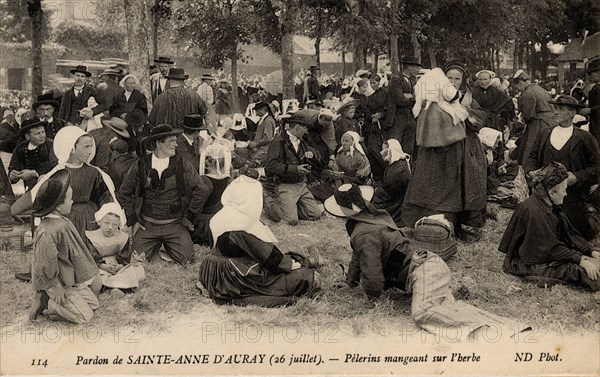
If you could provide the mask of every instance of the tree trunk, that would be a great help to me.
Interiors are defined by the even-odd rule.
[[[149,110],[151,109],[151,91],[149,77],[149,48],[148,43],[149,37],[147,28],[149,16],[147,13],[146,0],[123,0],[128,34],[129,60],[129,73],[136,77],[140,83],[140,91],[146,96]]]
[[[154,3],[154,8],[155,10],[153,16],[153,57],[154,59],[158,59],[158,54],[159,54],[158,50],[159,38],[160,16],[159,8],[160,6],[160,0],[155,0]]]
[[[418,32],[417,28],[414,24],[412,21],[410,38],[413,51],[415,57],[416,56],[417,58],[419,63],[421,63],[421,46],[418,40]]]
[[[231,58],[231,64],[232,86],[232,100],[233,112],[235,113],[239,112],[238,90],[237,89],[237,43],[233,50]]]
[[[435,54],[435,50],[433,44],[433,42],[430,38],[427,43],[427,48],[430,61],[431,69],[432,69],[437,67],[437,62]]]
[[[398,38],[399,40],[398,34],[393,33],[390,37],[389,41],[390,49],[390,65],[391,71],[393,75],[398,76],[399,74],[399,67],[398,44]]]
[[[515,40],[514,44],[513,55],[513,72],[516,72],[519,68],[519,44],[518,40]]]
[[[282,66],[283,86],[283,99],[291,99],[295,98],[294,83],[294,65],[293,56],[294,52],[293,43],[293,18],[292,9],[290,9],[291,5],[285,2],[282,2],[281,20],[282,40],[281,39],[282,47],[281,62]]]
[[[361,69],[364,69],[364,61],[365,63],[364,55],[364,51],[362,47],[361,47],[359,42],[358,44],[357,38],[354,38],[353,47],[353,73]]]
[[[373,73],[375,73],[377,72],[379,67],[378,66],[378,57],[379,55],[376,51],[373,56],[374,60],[373,69]]]
[[[495,52],[496,60],[496,71],[499,77],[501,75],[500,68],[501,64],[500,57],[500,50],[498,49],[497,48]]]
[[[367,49],[366,47],[362,49],[362,65],[363,69],[367,69],[368,71],[368,54]]]
[[[346,76],[346,58],[345,49],[342,49],[341,53],[342,67],[342,78],[343,80]]]
[[[41,5],[41,0],[35,0],[31,1],[28,1],[28,11],[32,24],[32,34],[31,38],[32,44],[32,95],[35,99],[37,96],[42,94],[43,87],[42,82],[43,78],[42,73],[42,58],[43,54],[42,47],[42,41],[43,37],[42,33],[43,17],[43,13]]]
[[[320,51],[321,37],[319,36],[317,36],[315,42],[314,47],[315,45],[316,61],[316,65],[319,69],[320,71],[320,62],[321,64],[320,57]]]

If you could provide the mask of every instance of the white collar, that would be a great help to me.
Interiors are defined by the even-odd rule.
[[[52,213],[50,213],[44,216],[42,217],[45,218],[63,218],[63,216]]]
[[[167,169],[169,164],[170,158],[170,157],[159,158],[153,153],[152,152],[151,165],[152,163],[152,168],[156,170],[160,179],[161,176],[163,171]]]
[[[260,118],[259,119],[258,123],[261,123],[269,114],[268,112],[266,113]]]
[[[191,146],[192,145],[193,145],[194,140],[189,138],[185,133],[182,133],[182,134]]]
[[[36,146],[32,144],[31,143],[29,140],[27,148],[29,150],[34,150],[38,148],[40,146]]]
[[[295,144],[300,142],[300,139],[295,136],[288,131],[290,130],[286,130],[286,132],[289,137],[291,142]]]
[[[53,123],[53,118],[51,118],[46,121],[48,123]]]

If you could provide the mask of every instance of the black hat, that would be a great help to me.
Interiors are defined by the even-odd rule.
[[[174,61],[170,59],[172,58],[166,57],[159,57],[156,59],[154,59],[154,62],[159,63],[174,64]]]
[[[600,58],[597,59],[589,61],[586,71],[588,74],[596,71],[600,70]]]
[[[57,110],[60,106],[59,102],[53,99],[52,92],[48,93],[37,96],[37,101],[33,103],[32,108],[35,112],[40,105],[44,105],[47,104],[52,105]]]
[[[147,123],[148,119],[147,115],[140,109],[139,108],[133,110],[126,115],[125,120],[129,126],[139,126],[143,125]]]
[[[415,65],[421,67],[422,67],[422,64],[420,63],[418,58],[414,56],[403,56],[398,62],[407,65]]]
[[[32,206],[32,215],[39,217],[46,216],[55,210],[61,203],[60,201],[64,196],[69,186],[70,180],[70,173],[68,169],[61,169],[55,173],[46,181],[40,186]]]
[[[302,109],[304,110],[299,110],[291,115],[290,117],[284,119],[285,123],[290,124],[299,124],[308,127],[314,125],[316,119],[318,118],[312,115],[311,110]]]
[[[194,131],[199,130],[206,130],[208,129],[204,123],[204,119],[201,115],[197,114],[193,114],[189,115],[185,115],[183,123],[181,126],[185,129]]]
[[[123,140],[117,137],[113,137],[109,142],[109,145],[110,149],[118,152],[124,154],[128,152],[128,143]]]
[[[75,74],[77,72],[83,73],[88,77],[92,76],[92,73],[87,70],[87,66],[83,65],[79,65],[72,69],[70,71],[71,74]]]
[[[463,72],[463,75],[466,75],[466,69],[465,65],[461,62],[457,60],[451,60],[446,63],[444,67],[444,71],[446,74],[449,70],[453,69],[457,69]]]
[[[183,131],[180,129],[175,129],[167,124],[161,124],[154,127],[150,130],[150,134],[143,141],[149,141],[159,139],[165,137],[180,135]]]
[[[189,76],[189,75],[185,73],[184,69],[182,68],[170,68],[168,75],[166,77],[167,79],[184,80],[190,77]]]
[[[267,108],[269,111],[270,109],[270,105],[268,103],[263,101],[259,101],[254,105],[254,109]]]
[[[558,97],[552,100],[548,101],[551,104],[559,106],[564,106],[569,107],[575,109],[580,109],[586,106],[580,104],[573,96],[567,95],[559,95]]]
[[[318,66],[314,65],[313,65],[309,67],[310,72],[311,71],[320,70],[320,68]]]
[[[107,68],[109,69],[106,69],[98,75],[101,76],[105,76],[103,75],[110,76],[119,76],[123,73],[121,72],[123,71],[112,68]]]
[[[48,123],[44,121],[40,121],[39,119],[35,118],[32,119],[24,120],[18,132],[19,137],[24,137],[24,136],[27,132],[33,128],[39,127],[43,127],[45,128],[48,124]]]

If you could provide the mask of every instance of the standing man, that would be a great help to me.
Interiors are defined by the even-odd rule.
[[[318,100],[320,96],[320,85],[317,78],[319,71],[318,66],[310,66],[309,71],[304,82],[304,87],[303,104],[310,100]]]
[[[523,70],[518,70],[513,77],[512,85],[521,93],[518,104],[519,109],[522,118],[526,125],[525,131],[519,143],[515,158],[522,166],[531,152],[538,134],[543,130],[553,126],[554,109],[550,102],[551,98],[547,91],[540,87],[538,84],[532,83],[530,78]]]
[[[24,121],[19,133],[20,138],[24,136],[26,140],[17,145],[14,151],[8,168],[10,181],[14,184],[23,179],[26,191],[31,189],[37,182],[39,176],[48,173],[56,165],[58,161],[53,151],[53,147],[52,143],[46,136],[45,132],[46,124],[36,119],[32,119]]]
[[[153,108],[149,116],[149,121],[151,125],[156,126],[160,124],[167,124],[176,127],[181,127],[183,123],[185,115],[198,114],[204,119],[206,117],[207,109],[206,104],[195,91],[184,88],[184,81],[189,77],[182,68],[171,68],[168,75],[166,77],[169,81],[169,85],[168,89],[158,96],[154,102]]]
[[[414,86],[416,83],[416,76],[422,66],[419,62],[417,57],[411,56],[405,56],[400,61],[402,64],[402,72],[400,76],[393,76],[389,83],[389,98],[385,128],[387,135],[384,139],[395,139],[399,141],[404,152],[413,155],[415,151],[416,137],[416,121],[413,115],[412,110],[415,102],[414,91]]]
[[[53,114],[60,106],[59,102],[54,99],[52,93],[47,93],[37,97],[37,102],[33,102],[32,108],[37,114],[38,119],[47,124],[45,129],[47,138],[53,139],[59,130],[66,125],[65,120],[54,118]]]
[[[553,101],[549,101],[555,106],[554,119],[557,126],[545,128],[540,131],[537,138],[533,144],[531,152],[525,160],[523,167],[525,174],[549,165],[553,162],[558,162],[564,165],[568,171],[567,188],[567,194],[561,206],[575,229],[587,240],[591,240],[596,233],[590,225],[587,216],[591,204],[586,203],[589,199],[591,187],[600,183],[600,150],[596,140],[590,133],[573,126],[573,119],[577,111],[582,107],[574,97],[567,95],[562,95]]]
[[[87,80],[93,74],[83,65],[79,65],[70,71],[73,76],[75,81],[72,87],[64,93],[59,112],[58,118],[74,125],[79,126],[84,119],[91,119],[96,115],[103,112],[107,109],[103,96],[99,94],[97,90],[91,86],[86,84]],[[91,109],[81,110],[88,106],[88,101],[92,96],[98,105]]]
[[[307,186],[307,175],[311,173],[311,164],[319,161],[322,156],[314,149],[309,147],[302,139],[314,121],[309,110],[300,110],[286,119],[287,129],[276,135],[270,143],[266,157],[265,171],[267,178],[271,178],[275,184],[275,188],[265,199],[266,210],[274,221],[284,220],[291,225],[297,225],[299,219],[310,220],[317,220],[324,213]]]
[[[163,244],[167,254],[177,264],[184,264],[192,258],[194,249],[190,233],[194,229],[192,223],[197,214],[201,211],[210,191],[204,184],[198,173],[188,161],[176,155],[177,137],[181,132],[168,125],[162,124],[154,127],[147,139],[153,151],[137,160],[128,171],[118,192],[117,197],[126,214],[128,226],[133,226],[133,250],[144,252],[150,260],[159,250]]]
[[[587,70],[587,74],[589,81],[593,85],[588,94],[588,105],[586,108],[582,109],[580,113],[585,116],[589,116],[589,129],[591,134],[595,137],[600,145],[600,66],[600,58],[589,62]]]
[[[251,156],[253,160],[262,163],[267,153],[268,148],[274,136],[277,125],[274,118],[269,104],[265,102],[261,101],[256,104],[254,108],[259,119],[257,123],[257,131],[253,140],[249,142],[248,146],[252,152]]]
[[[176,154],[191,163],[195,170],[199,173],[200,155],[200,151],[203,141],[199,136],[200,130],[207,130],[203,118],[199,115],[196,114],[192,115],[186,115],[182,124],[183,132],[177,136],[177,143]]]
[[[197,87],[197,92],[200,97],[205,103],[207,107],[207,119],[209,124],[216,124],[216,114],[214,108],[215,99],[213,86],[215,78],[210,74],[202,74],[201,79],[202,83]]]
[[[116,96],[125,90],[120,86],[119,87],[120,71],[110,68],[105,70],[100,74],[100,78],[103,79],[104,83],[98,86],[99,89],[104,88],[100,91],[104,98],[107,108],[111,107]],[[106,87],[103,86],[106,85]]]
[[[175,62],[168,57],[160,57],[157,59],[153,59],[156,64],[156,68],[158,68],[159,72],[152,74],[150,78],[151,87],[151,91],[152,101],[154,102],[157,97],[167,89],[169,85],[167,77],[170,69]]]

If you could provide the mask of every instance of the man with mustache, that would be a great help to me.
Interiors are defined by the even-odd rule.
[[[57,132],[66,125],[66,121],[54,117],[54,113],[59,109],[60,105],[58,101],[54,100],[52,93],[46,93],[37,97],[37,101],[33,103],[32,108],[36,113],[39,120],[46,123],[46,137],[53,140]]]

